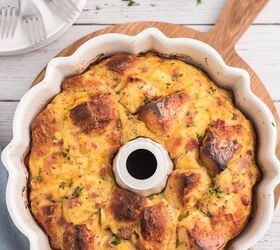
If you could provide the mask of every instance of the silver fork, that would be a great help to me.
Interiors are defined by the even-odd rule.
[[[0,0],[0,37],[3,38],[8,38],[10,35],[11,39],[14,35],[17,24],[19,17],[20,8],[20,4],[19,0]]]
[[[39,10],[33,2],[29,0],[26,4],[26,5],[22,12],[22,17],[23,25],[28,35],[29,39],[29,40],[32,45],[40,42],[45,40],[46,38],[46,32],[44,23],[41,14]]]
[[[74,18],[76,14],[80,12],[80,11],[72,0],[45,0],[45,1],[49,6],[54,13],[56,13],[61,16],[64,20],[68,21]]]

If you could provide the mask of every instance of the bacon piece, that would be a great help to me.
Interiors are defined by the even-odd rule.
[[[131,238],[132,233],[131,229],[127,228],[123,228],[121,229],[120,230],[120,237],[123,239],[127,239]]]
[[[196,147],[198,145],[198,141],[195,139],[194,138],[190,139],[187,143],[187,146],[186,147],[187,151],[193,151]]]

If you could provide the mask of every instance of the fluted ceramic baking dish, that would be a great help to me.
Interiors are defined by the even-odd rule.
[[[193,39],[183,38],[168,38],[156,28],[149,28],[135,36],[129,36],[118,34],[105,34],[92,39],[83,44],[72,56],[56,58],[50,61],[47,67],[45,78],[40,83],[29,90],[21,100],[16,110],[13,123],[13,139],[2,153],[2,159],[9,173],[7,188],[7,204],[9,212],[15,224],[29,239],[31,249],[42,250],[50,249],[48,238],[33,218],[29,210],[26,189],[28,177],[28,172],[23,161],[25,156],[29,149],[30,137],[30,123],[38,113],[53,97],[59,93],[62,80],[66,77],[83,72],[89,64],[93,62],[101,55],[107,56],[119,52],[125,52],[135,54],[151,50],[167,55],[176,55],[180,58],[205,70],[217,84],[225,88],[232,90],[237,108],[241,109],[254,124],[258,137],[257,159],[263,175],[255,191],[255,208],[250,221],[243,232],[229,244],[229,249],[249,249],[260,240],[270,225],[274,210],[274,189],[280,181],[279,162],[275,154],[277,133],[274,119],[270,111],[260,99],[251,92],[249,75],[245,70],[228,66],[216,50],[204,43]]]

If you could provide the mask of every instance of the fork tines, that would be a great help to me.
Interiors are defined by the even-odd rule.
[[[16,1],[9,1],[11,2],[0,0],[0,37],[3,38],[13,37],[15,32],[19,16],[19,4],[18,0]]]
[[[22,16],[24,26],[29,38],[29,40],[31,44],[35,44],[44,41],[46,38],[46,32],[44,23],[41,15],[39,11],[35,5],[30,1]]]

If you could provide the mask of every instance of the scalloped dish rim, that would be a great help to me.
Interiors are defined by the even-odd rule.
[[[48,237],[35,221],[29,210],[26,189],[28,178],[28,173],[23,160],[29,148],[30,138],[30,132],[29,128],[32,120],[45,105],[56,95],[60,92],[60,84],[64,77],[81,73],[100,55],[109,55],[119,52],[125,52],[135,54],[145,51],[153,50],[166,55],[177,55],[184,60],[205,70],[218,86],[231,89],[234,95],[235,104],[253,123],[258,136],[257,159],[263,175],[261,181],[256,185],[254,196],[256,206],[246,228],[228,244],[229,249],[248,249],[257,243],[263,236],[271,223],[274,211],[274,189],[280,181],[280,173],[279,162],[275,154],[277,133],[274,117],[268,107],[256,96],[251,91],[249,74],[245,70],[228,66],[217,51],[207,44],[197,40],[188,38],[167,38],[162,32],[155,28],[148,28],[134,36],[118,34],[106,34],[98,36],[89,40],[79,47],[72,56],[54,58],[48,64],[44,79],[25,94],[19,103],[15,112],[13,123],[13,139],[2,152],[2,160],[9,173],[6,194],[7,207],[13,221],[18,228],[29,240],[31,249],[50,250]]]

